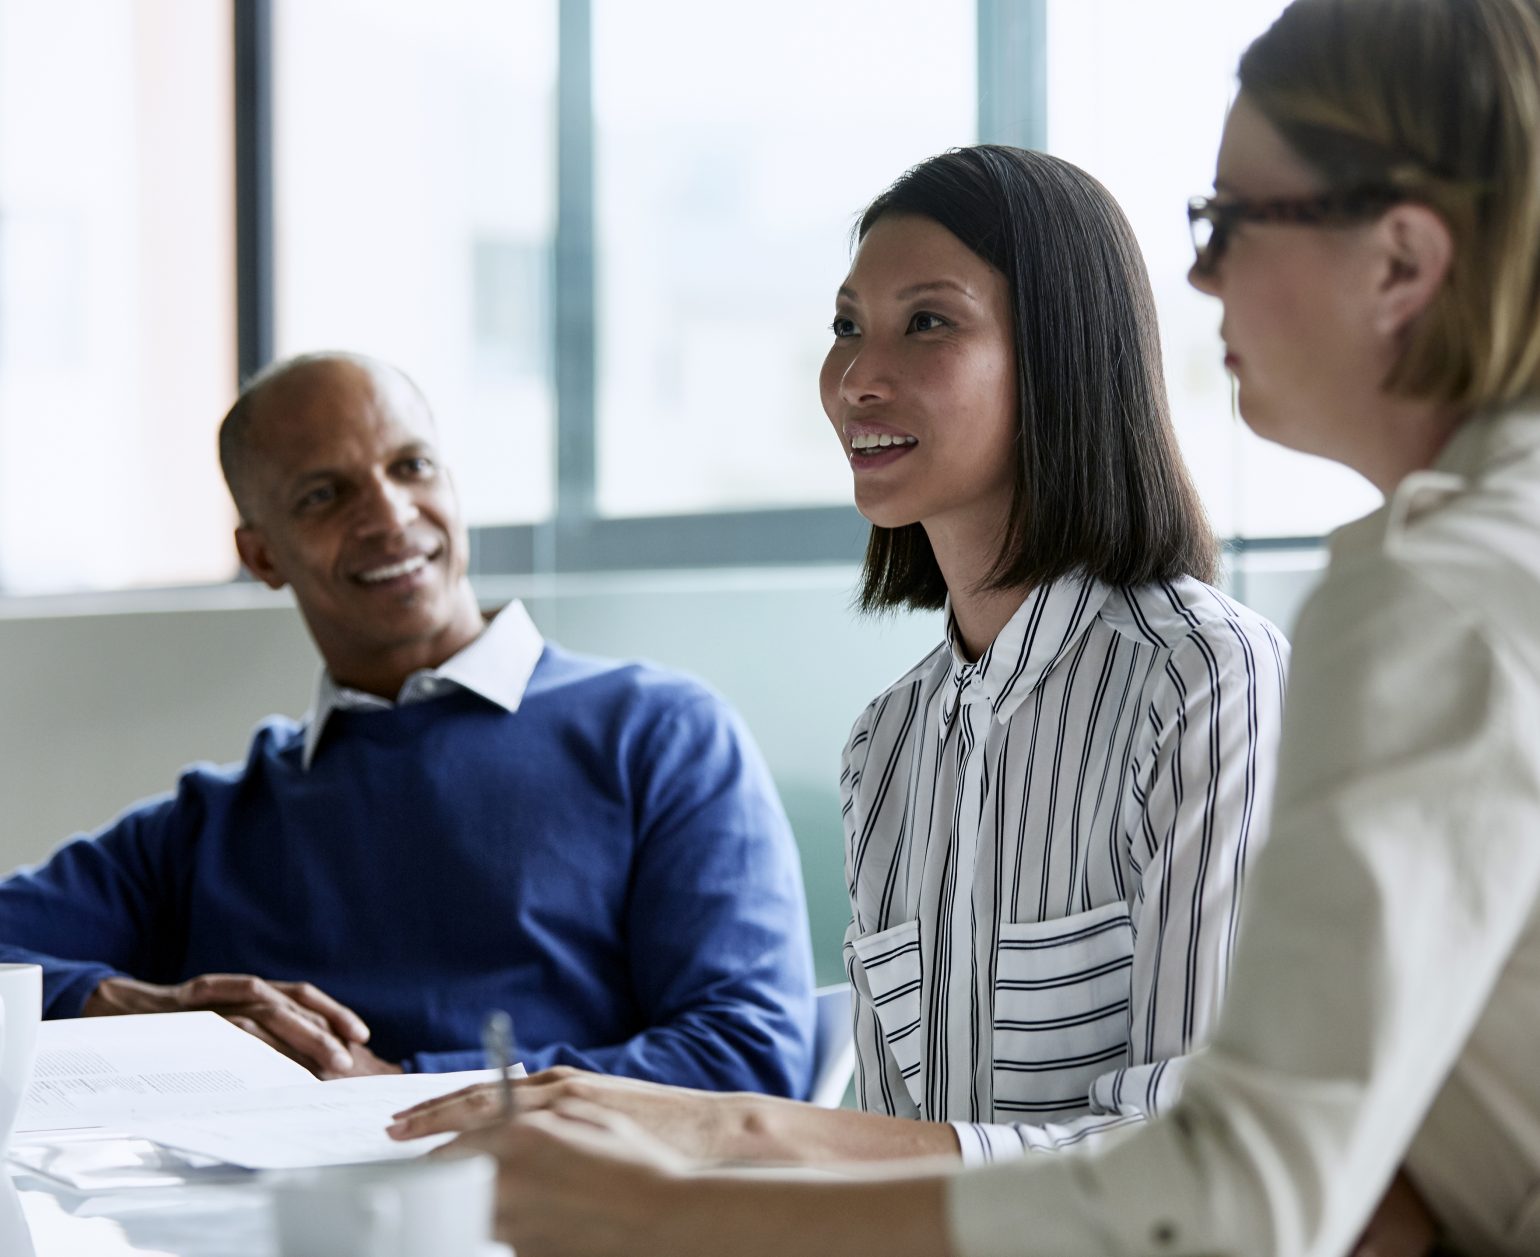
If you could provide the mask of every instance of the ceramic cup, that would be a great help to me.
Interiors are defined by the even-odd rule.
[[[485,1154],[456,1159],[394,1161],[283,1173],[269,1179],[279,1251],[283,1257],[482,1257],[490,1248],[496,1163]]]
[[[4,1152],[32,1074],[38,1026],[41,1018],[41,967],[34,964],[0,964],[0,1153]]]
[[[36,1257],[36,1250],[25,1215],[16,1190],[7,1174],[0,1168],[0,1251],[8,1257]]]

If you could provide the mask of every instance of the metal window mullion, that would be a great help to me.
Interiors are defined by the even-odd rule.
[[[273,0],[233,0],[234,94],[237,358],[238,384],[272,361],[275,351],[275,284],[273,168]]]
[[[1047,148],[1047,0],[977,0],[978,91],[978,141],[1040,150]]]
[[[557,214],[553,266],[555,419],[556,423],[556,530],[560,541],[581,534],[596,515],[596,328],[594,142],[594,113],[592,60],[592,8],[590,0],[559,0],[557,108]]]

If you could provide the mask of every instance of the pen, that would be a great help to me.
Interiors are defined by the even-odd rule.
[[[511,1070],[514,1050],[512,1019],[506,1011],[495,1010],[486,1017],[482,1031],[483,1045],[488,1067],[499,1070],[499,1088],[501,1100],[501,1117],[505,1120],[511,1119],[517,1110]]]

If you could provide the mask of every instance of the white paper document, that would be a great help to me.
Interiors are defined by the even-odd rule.
[[[142,1106],[165,1098],[201,1100],[315,1081],[310,1072],[213,1012],[190,1012],[51,1020],[40,1024],[33,1074],[18,1115],[16,1134],[113,1125]]]
[[[393,1114],[423,1100],[500,1077],[496,1070],[382,1076],[322,1082],[304,1068],[212,1012],[52,1020],[40,1026],[35,1069],[20,1111],[10,1158],[36,1172],[81,1188],[179,1184],[241,1169],[292,1169],[412,1157],[448,1140],[446,1135],[400,1144],[383,1133]]]
[[[413,1157],[449,1140],[453,1136],[439,1135],[400,1144],[384,1134],[393,1114],[416,1103],[477,1083],[497,1080],[497,1070],[443,1074],[388,1075],[300,1085],[222,1097],[166,1117],[153,1117],[147,1109],[122,1125],[131,1133],[165,1147],[252,1169],[294,1169]]]

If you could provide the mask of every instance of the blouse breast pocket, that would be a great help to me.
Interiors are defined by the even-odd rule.
[[[1097,1076],[1126,1064],[1130,1018],[1133,931],[1126,905],[1116,902],[1091,911],[1051,921],[1001,925],[996,965],[992,1068],[993,1104],[997,1120],[1040,1122],[1067,1119],[1087,1111],[1090,1086]]]
[[[850,945],[865,974],[880,1031],[915,1105],[920,1106],[923,1090],[921,1011],[922,1005],[922,965],[918,921],[909,921],[850,941]]]

